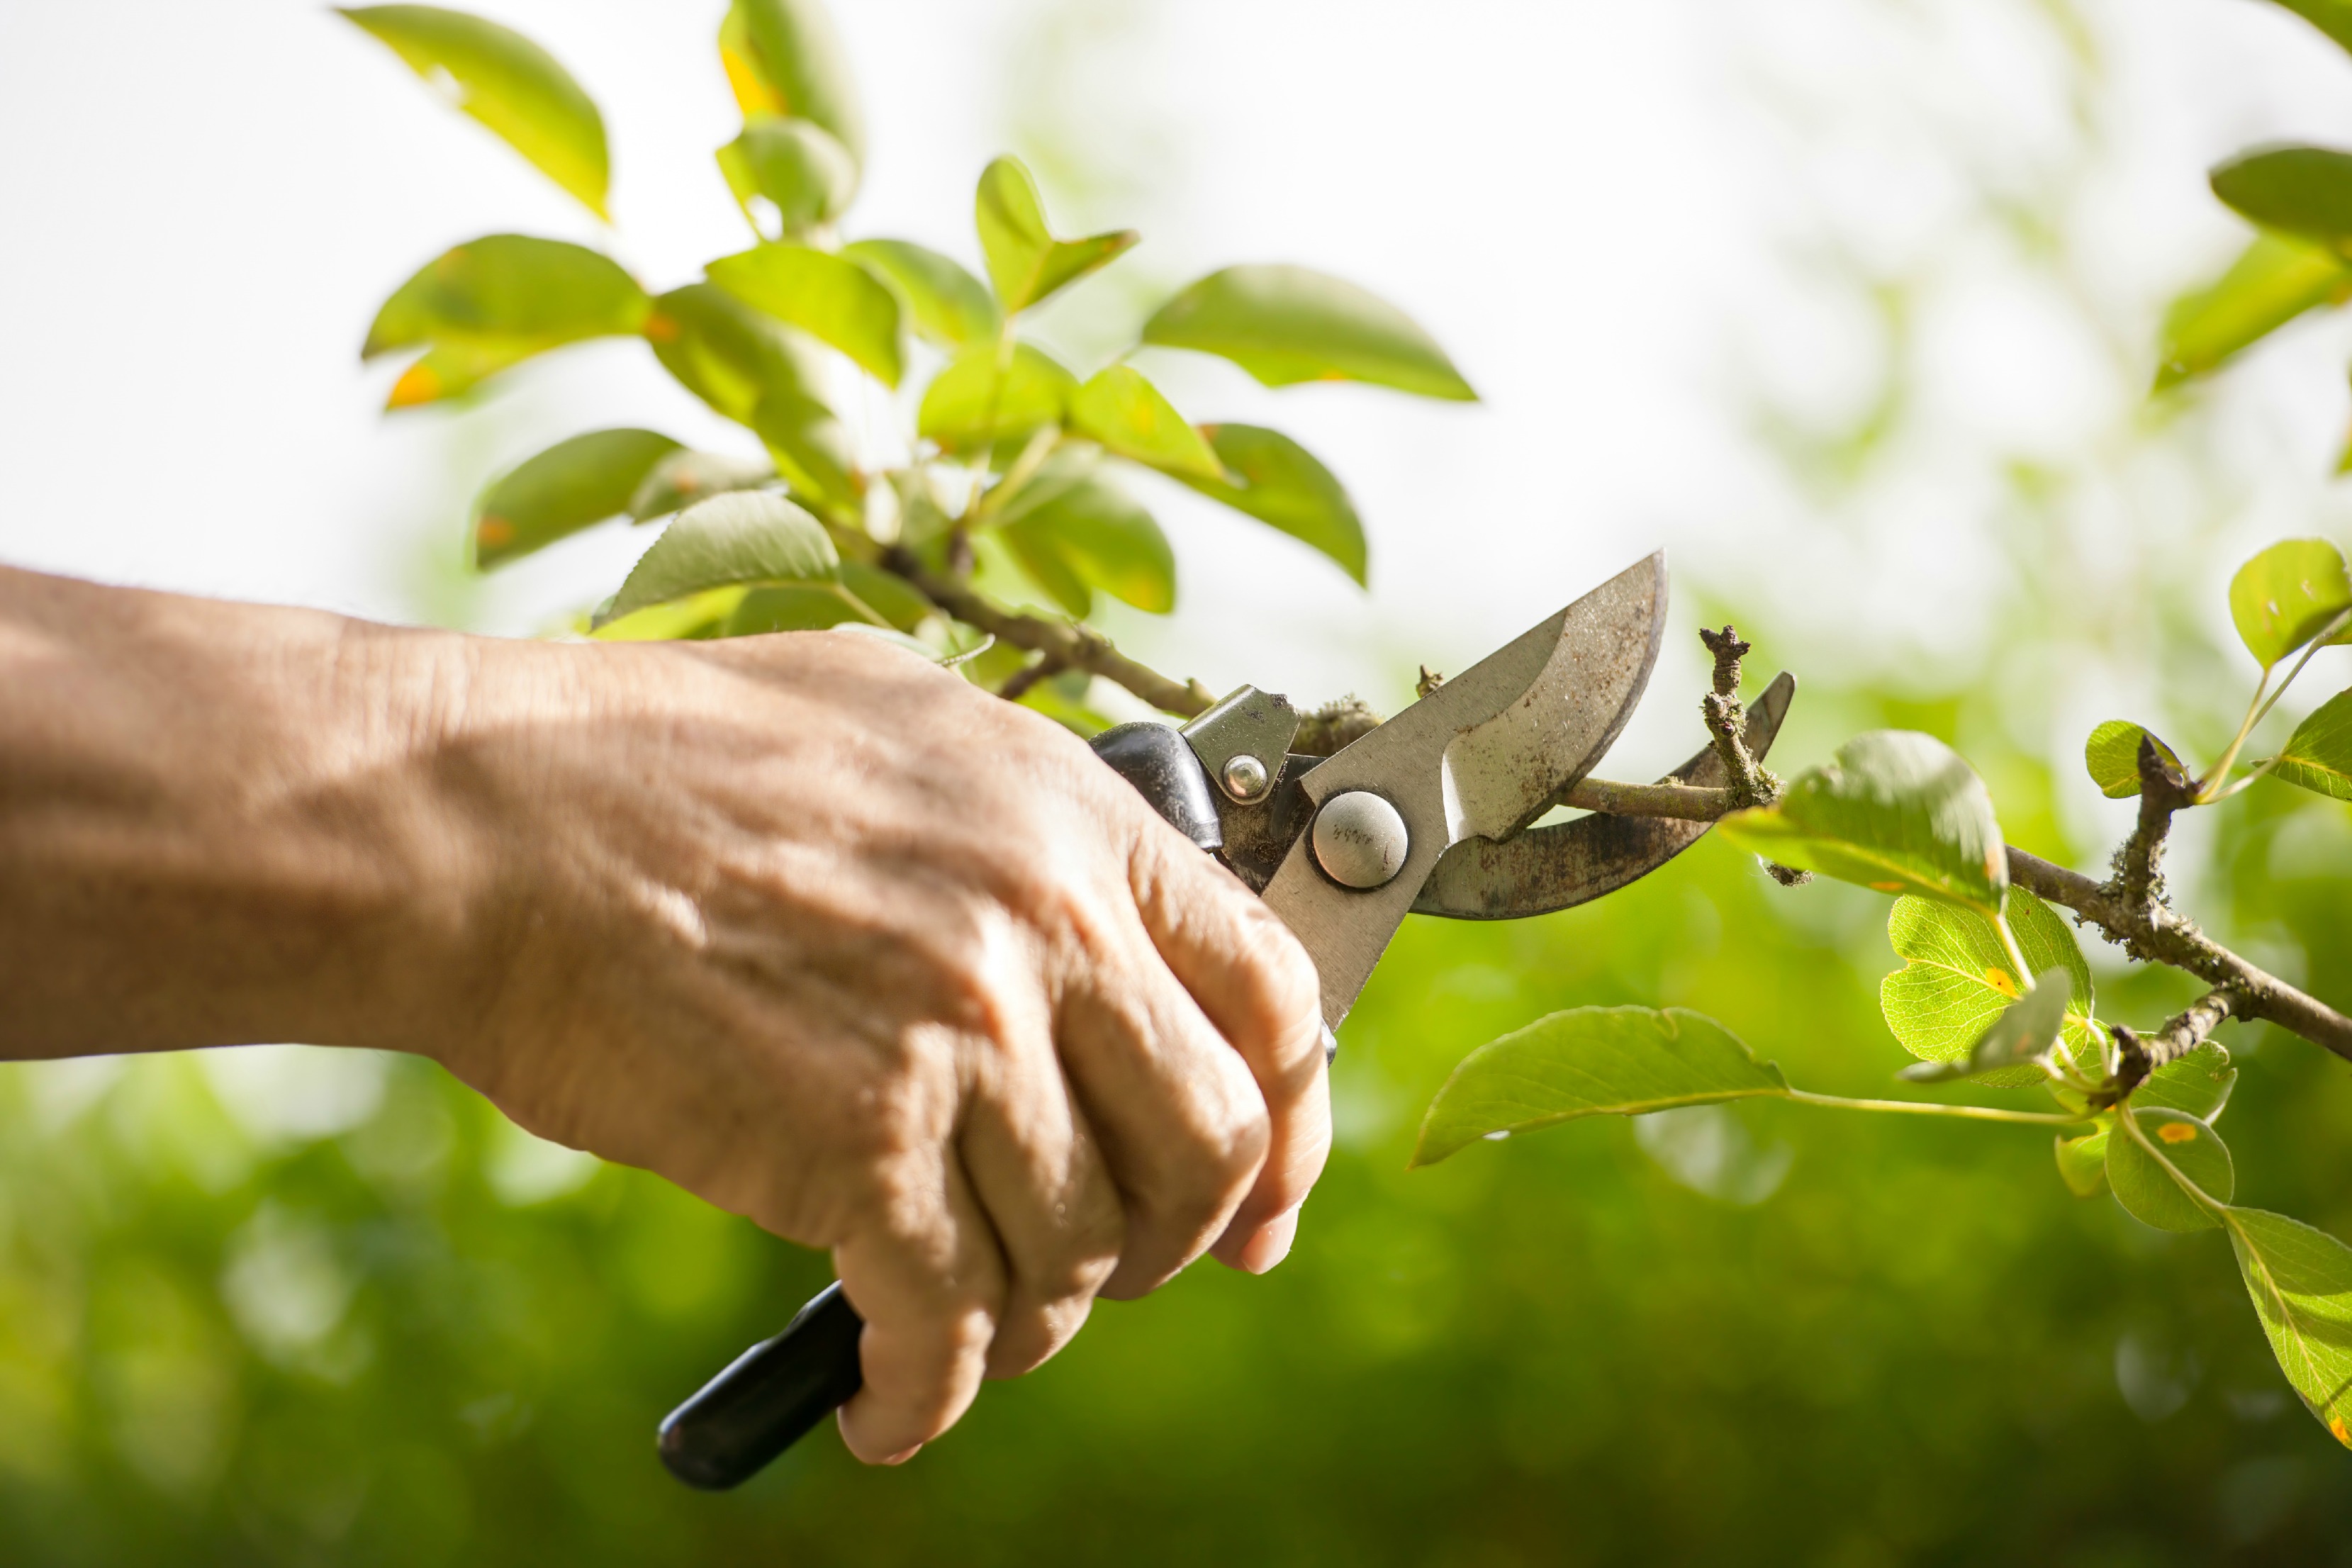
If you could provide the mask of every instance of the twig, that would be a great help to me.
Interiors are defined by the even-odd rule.
[[[2214,1029],[2241,1008],[2238,993],[2225,986],[2210,992],[2172,1019],[2152,1037],[2143,1037],[2120,1023],[2111,1027],[2120,1053],[2115,1085],[2107,1104],[2130,1093],[2154,1072],[2206,1044]]]
[[[1587,777],[1562,797],[1561,804],[1570,807],[1624,816],[1663,817],[1694,821],[1712,821],[1736,809],[1729,789],[1670,784],[1626,784]]]
[[[999,608],[964,583],[931,572],[908,552],[895,548],[884,552],[881,564],[904,578],[951,616],[1013,645],[1060,660],[1061,668],[1084,669],[1115,682],[1161,710],[1191,717],[1207,710],[1216,698],[1197,680],[1179,683],[1119,653],[1108,638],[1091,627],[1051,621]]]
[[[2162,862],[2173,814],[2194,804],[2198,787],[2170,762],[2152,736],[2143,732],[2137,759],[2141,784],[2138,818],[2134,829],[2115,855],[2110,886],[2127,909],[2145,914],[2166,905]]]
[[[1741,679],[1741,660],[1752,646],[1738,637],[1735,626],[1727,624],[1719,633],[1702,627],[1698,635],[1715,659],[1711,691],[1702,698],[1702,714],[1715,750],[1724,763],[1734,809],[1769,805],[1779,794],[1780,781],[1757,762],[1745,742],[1746,712],[1738,699]]]
[[[2126,903],[2119,889],[2011,847],[2008,852],[2011,880],[2048,901],[2059,904],[2084,918],[2135,960],[2168,963],[2235,994],[2231,1016],[2272,1022],[2352,1062],[2352,1018],[2255,966],[2206,937],[2195,923],[2161,902],[2137,909]]]
[[[1016,701],[1041,682],[1059,673],[1066,668],[1059,659],[1051,655],[1040,655],[1037,658],[1023,667],[1007,679],[996,694],[1009,701]]]

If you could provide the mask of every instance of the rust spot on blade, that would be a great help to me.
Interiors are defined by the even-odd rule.
[[[667,343],[677,341],[681,334],[681,329],[676,320],[656,310],[647,316],[641,331],[648,341],[659,343]]]
[[[1904,884],[1896,881],[1885,881],[1870,883],[1871,889],[1890,893],[1901,893],[1904,889]]]
[[[1997,968],[1988,967],[1983,972],[1983,979],[1988,985],[2008,996],[2014,998],[2019,994],[2018,985],[2006,972]]]
[[[493,550],[501,549],[512,542],[516,530],[509,521],[499,517],[484,517],[476,529],[478,544],[481,549]]]
[[[2330,1419],[2327,1428],[2339,1443],[2348,1447],[2352,1447],[2352,1428],[2348,1428],[2345,1418],[2339,1415]]]
[[[2199,1135],[2197,1127],[2192,1123],[2175,1121],[2168,1121],[2158,1127],[2158,1135],[2160,1141],[2169,1144],[2183,1144],[2195,1141]]]

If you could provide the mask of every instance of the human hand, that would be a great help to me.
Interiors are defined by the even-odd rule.
[[[1303,951],[1265,908],[1061,728],[884,644],[845,634],[795,634],[721,643],[586,647],[471,642],[467,703],[440,728],[436,749],[481,870],[468,936],[475,1008],[443,1017],[427,1049],[534,1131],[662,1174],[786,1238],[829,1248],[860,1316],[865,1388],[841,1413],[845,1439],[866,1461],[898,1459],[955,1422],[985,1376],[1015,1376],[1050,1357],[1083,1323],[1095,1295],[1140,1296],[1209,1248],[1228,1264],[1261,1272],[1284,1257],[1330,1137],[1315,976]]]

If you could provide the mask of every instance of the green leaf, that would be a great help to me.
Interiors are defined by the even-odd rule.
[[[772,462],[692,449],[678,449],[656,461],[628,501],[627,510],[634,521],[643,522],[673,513],[710,496],[758,488],[777,478]]]
[[[2022,991],[2022,984],[1994,927],[1978,912],[1939,900],[1909,895],[1896,900],[1887,921],[1890,943],[1906,964],[1883,979],[1880,999],[1886,1024],[1903,1047],[1923,1062],[1955,1063],[1966,1060]],[[2038,973],[2056,967],[2070,978],[2063,1030],[2071,1057],[2095,1078],[2101,1075],[2092,973],[2067,923],[2030,892],[2011,889],[2006,916],[2029,968]],[[1995,1074],[1984,1081],[1994,1087],[2047,1081],[2039,1069],[2029,1066]]]
[[[788,585],[756,587],[746,593],[719,630],[719,637],[730,637],[790,631],[826,629],[845,623],[856,624],[863,620],[860,611],[833,586]]]
[[[375,317],[362,350],[363,360],[417,345],[429,347],[429,374],[404,376],[390,405],[407,406],[457,395],[490,374],[549,349],[593,337],[637,333],[654,307],[637,283],[610,258],[578,245],[524,236],[493,235],[454,247],[416,272],[388,298]]]
[[[1034,179],[1017,159],[999,156],[982,172],[976,197],[976,221],[981,245],[996,294],[1007,312],[1016,312],[1039,302],[1068,284],[1102,267],[1136,244],[1139,237],[1132,230],[1112,231],[1073,241],[1057,240],[1049,230]]]
[[[927,388],[919,411],[919,432],[950,452],[971,452],[1000,442],[1023,440],[1041,427],[1063,423],[1078,385],[1072,374],[1032,344],[1013,343],[1008,355],[993,343],[966,351],[941,371]]]
[[[679,514],[633,569],[601,621],[609,622],[645,607],[722,587],[784,584],[831,584],[840,580],[838,555],[822,524],[785,497],[771,491],[732,493],[700,502]]]
[[[742,112],[748,117],[766,115],[809,120],[828,132],[861,166],[866,147],[853,74],[822,0],[732,0],[719,37],[722,62]]]
[[[2209,178],[2216,196],[2242,215],[2263,226],[2340,247],[2352,237],[2352,154],[2308,146],[2291,146],[2252,153],[2216,166]]]
[[[2106,1184],[2105,1163],[2111,1131],[2104,1126],[2099,1131],[2072,1138],[2059,1136],[2054,1140],[2056,1163],[2063,1181],[2079,1197],[2095,1196]]]
[[[2000,1085],[2032,1081],[2023,1074],[2039,1070],[2032,1065],[2053,1051],[2062,1041],[2072,989],[2072,976],[2060,966],[2039,974],[2033,989],[2004,1008],[1963,1060],[1916,1062],[1896,1075],[1908,1081],[1932,1083],[1966,1078]]]
[[[1757,1061],[1747,1045],[1710,1017],[1686,1009],[1586,1006],[1550,1015],[1476,1049],[1458,1065],[1425,1113],[1411,1165],[1433,1164],[1477,1140],[1534,1130],[1591,1114],[1630,1115],[1757,1097],[1787,1097],[1789,1086],[1775,1064]]]
[[[1353,284],[1299,266],[1231,267],[1201,279],[1161,307],[1142,330],[1145,342],[1213,353],[1234,362],[1269,387],[1317,381],[1360,381],[1439,398],[1475,402],[1476,395],[1433,339],[1402,311]]]
[[[864,268],[838,256],[802,246],[778,243],[714,260],[705,269],[711,281],[740,300],[835,347],[885,384],[896,388],[902,371],[898,296]]]
[[[2157,388],[2160,390],[2215,369],[2241,351],[2305,311],[2322,304],[2341,303],[2352,290],[2352,264],[2328,248],[2290,236],[2263,232],[2215,283],[2180,297],[2168,312],[2161,342]]]
[[[761,115],[751,119],[736,140],[717,150],[716,158],[729,186],[748,215],[752,196],[762,196],[776,207],[782,237],[791,237],[836,219],[849,206],[858,186],[857,163],[837,139],[813,121]]]
[[[596,106],[572,77],[543,48],[508,27],[463,13],[425,5],[394,5],[341,9],[339,13],[387,45],[421,77],[443,90],[460,110],[484,125],[598,216],[606,219],[609,163],[604,127]]]
[[[628,510],[633,498],[664,458],[681,451],[680,444],[664,435],[643,429],[622,428],[593,432],[567,439],[525,461],[488,488],[478,504],[473,531],[476,565],[485,569],[524,555],[562,537]]]
[[[2249,650],[2267,670],[2325,631],[2331,620],[2352,606],[2352,584],[2342,552],[2330,541],[2301,538],[2274,543],[2245,563],[2231,580],[2229,600],[2234,626]],[[2331,637],[2330,642],[2352,641],[2352,627]]]
[[[916,334],[950,350],[995,341],[1002,330],[1003,316],[989,289],[956,261],[943,254],[908,241],[878,238],[857,241],[843,247],[841,255],[863,267],[898,292]]]
[[[1059,455],[998,514],[1003,537],[1027,573],[1072,616],[1082,619],[1092,611],[1092,589],[1100,589],[1142,610],[1163,614],[1174,608],[1176,567],[1168,540],[1147,510],[1104,476],[1083,471],[1084,458]]]
[[[854,470],[847,435],[828,408],[814,400],[788,391],[778,391],[766,395],[753,410],[750,423],[764,444],[779,473],[802,500],[836,514],[854,515],[859,508],[861,490]]]
[[[2119,1125],[2110,1141],[2106,1157],[2106,1174],[2119,1204],[2135,1217],[2156,1228],[2183,1233],[2216,1227],[2220,1223],[2210,1209],[2182,1189],[2185,1181],[2219,1204],[2228,1204],[2234,1193],[2234,1167],[2228,1149],[2208,1123],[2173,1109],[2133,1109],[2137,1126],[2159,1153],[2153,1155]]]
[[[2123,721],[2108,721],[2099,724],[2086,740],[2084,758],[2087,773],[2107,798],[2127,798],[2138,795],[2142,786],[2137,759],[2142,738],[2151,734],[2141,726]],[[2154,740],[2162,758],[2175,770],[2186,773],[2173,750],[2158,737]]]
[[[2314,1415],[2340,1444],[2352,1448],[2352,1250],[2330,1235],[2286,1217],[2256,1209],[2231,1209],[2227,1219],[2232,1246],[2260,1320],[2283,1371]]]
[[[1964,760],[1936,738],[1914,731],[1881,731],[1858,735],[1839,751],[1832,763],[1798,776],[1773,807],[1744,811],[1722,819],[1717,829],[1741,847],[1782,864],[1806,868],[1888,892],[1914,893],[1958,903],[1990,916],[2001,913],[2008,886],[2005,846],[1988,791]]]
[[[2238,1075],[2224,1051],[2209,1042],[2158,1068],[2132,1093],[2131,1103],[2137,1108],[2175,1110],[2210,1123],[2219,1118],[2226,1106]]]
[[[721,635],[730,616],[750,590],[741,584],[723,586],[615,616],[608,603],[594,620],[589,636],[595,641],[626,642],[709,639]]]
[[[910,632],[942,614],[930,601],[898,574],[856,562],[843,563],[843,586],[866,606],[880,615],[897,629]]]
[[[1201,427],[1227,478],[1184,479],[1192,488],[1297,539],[1335,561],[1360,585],[1367,582],[1367,545],[1360,521],[1345,489],[1327,468],[1296,442],[1276,431],[1248,425],[1226,424]]]
[[[2319,707],[2300,723],[2273,767],[2273,776],[2301,787],[2339,800],[2352,801],[2352,689],[2347,689]]]
[[[762,398],[781,392],[814,400],[823,374],[813,344],[771,318],[753,310],[714,285],[687,285],[657,298],[641,330],[662,364],[682,384],[722,416],[748,426]]]
[[[1113,364],[1087,381],[1073,397],[1070,416],[1072,427],[1115,454],[1187,479],[1221,480],[1224,475],[1212,447],[1142,374],[1125,364]]]

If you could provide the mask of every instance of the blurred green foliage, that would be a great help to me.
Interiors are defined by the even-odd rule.
[[[655,1463],[651,1428],[669,1405],[822,1282],[824,1264],[643,1175],[533,1145],[431,1065],[403,1059],[248,1054],[10,1068],[0,1079],[0,1516],[11,1561],[292,1563],[1184,1563],[1987,1562],[2116,1564],[2352,1561],[2352,1458],[2302,1413],[2271,1360],[2220,1235],[2164,1236],[2054,1181],[2048,1136],[2030,1130],[1884,1121],[1768,1103],[1686,1113],[1679,1124],[1583,1122],[1405,1172],[1420,1110],[1465,1050],[1544,1010],[1629,1002],[1698,1007],[1822,1089],[1876,1095],[1906,1058],[1877,1018],[1886,900],[1841,885],[1777,889],[1748,858],[1711,838],[1654,878],[1591,907],[1513,926],[1411,921],[1347,1029],[1336,1081],[1342,1139],[1288,1263],[1262,1280],[1203,1266],[1147,1301],[1104,1304],[1074,1346],[1032,1378],[990,1387],[966,1422],[901,1470],[863,1470],[821,1434],[737,1495],[689,1494]],[[2352,1234],[2352,1074],[2299,1040],[2232,1028],[2242,1079],[2229,1112],[2242,1199]],[[2352,813],[2274,784],[2218,816],[2214,862],[2268,946],[2316,977],[2352,974]],[[1809,692],[1821,719],[1969,724],[1983,703]],[[2181,976],[2117,974],[2097,946],[2103,1014],[2156,1016],[2190,994]],[[2028,789],[2002,804],[2020,843],[2063,851]]]

